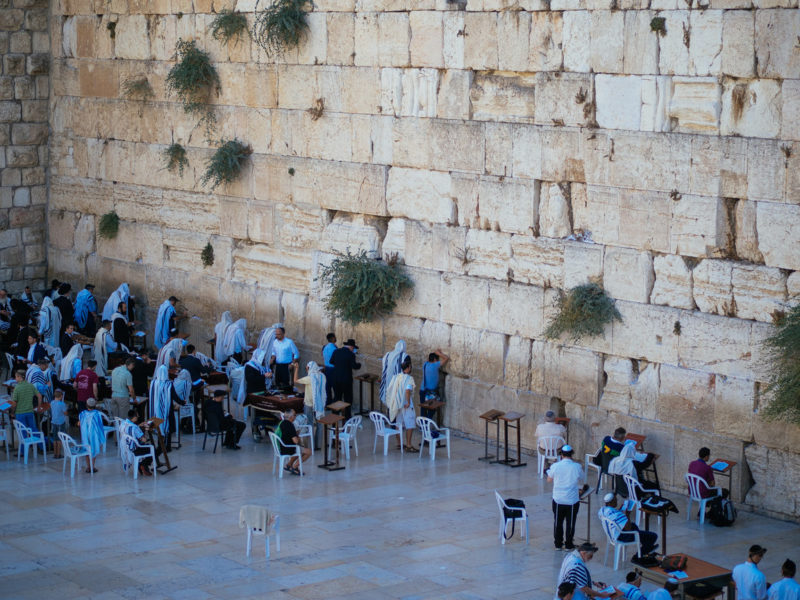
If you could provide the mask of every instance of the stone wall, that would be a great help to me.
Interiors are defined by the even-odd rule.
[[[214,13],[235,4],[212,0],[60,1],[52,4],[51,176],[48,261],[50,274],[80,282],[89,277],[105,295],[125,279],[152,311],[173,292],[196,319],[188,322],[194,340],[205,340],[223,308],[247,319],[253,334],[279,318],[301,344],[305,358],[317,358],[327,330],[356,337],[373,373],[379,356],[404,337],[417,364],[436,346],[450,353],[448,424],[468,434],[482,433],[478,414],[493,406],[525,412],[523,439],[531,447],[534,424],[550,406],[572,418],[570,440],[583,453],[619,424],[648,436],[646,448],[659,454],[660,477],[668,489],[683,490],[685,467],[702,444],[739,463],[733,478],[734,497],[761,511],[799,517],[794,485],[800,475],[800,429],[762,422],[757,410],[765,402],[762,340],[800,287],[800,58],[798,0],[687,0],[540,0],[451,3],[440,0],[318,0],[309,18],[310,32],[299,48],[272,59],[249,40],[223,46],[209,34]],[[316,276],[320,266],[345,249],[400,255],[417,286],[390,319],[353,329],[326,317]],[[164,88],[178,38],[195,39],[215,60],[222,82],[214,140],[239,137],[255,151],[240,179],[211,193],[199,183],[214,145]],[[601,280],[625,319],[575,346],[542,338],[558,292],[591,279]],[[187,147],[190,165],[183,177],[165,170],[162,151],[175,140]],[[151,102],[124,99],[124,82],[145,75],[156,92]],[[122,220],[118,238],[104,241],[96,236],[97,219],[113,208]],[[204,269],[199,252],[210,241],[217,261]],[[252,20],[253,0],[234,5]],[[325,105],[321,118],[309,111],[321,97]],[[653,31],[657,16],[664,19],[665,32]]]
[[[48,30],[48,5],[46,0],[0,0],[0,127],[0,285],[13,293],[21,292],[27,284],[36,290],[43,287],[46,273],[45,212],[47,197],[46,179],[47,153],[50,44]]]

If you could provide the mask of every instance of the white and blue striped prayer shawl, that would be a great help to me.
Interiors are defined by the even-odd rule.
[[[84,328],[86,326],[90,312],[97,312],[97,303],[95,298],[90,290],[84,289],[79,292],[76,297],[74,311],[74,319],[79,328]]]
[[[182,400],[186,402],[189,401],[192,388],[192,383],[191,376],[188,370],[182,369],[174,381],[173,385],[178,396]]]
[[[382,404],[386,405],[387,401],[387,393],[388,387],[395,375],[402,372],[402,363],[406,356],[406,344],[403,339],[397,342],[394,350],[386,353],[382,360],[382,372],[379,387],[379,396]]]
[[[627,523],[628,519],[623,512],[608,506],[604,506],[597,512],[604,530],[609,539],[616,540]]]
[[[246,332],[247,323],[246,319],[239,319],[227,328],[223,342],[223,353],[228,357],[241,352],[247,347]]]
[[[169,431],[169,420],[171,408],[171,392],[173,385],[169,378],[169,373],[166,365],[162,365],[156,369],[155,376],[151,383],[149,396],[150,406],[150,414],[153,416],[163,420],[160,429],[162,435],[166,436]]]
[[[118,289],[113,292],[106,302],[103,309],[102,316],[102,320],[110,320],[113,313],[117,311],[120,302],[128,303],[129,297],[129,287],[127,283],[122,283]]]
[[[164,344],[159,352],[156,363],[156,369],[163,365],[170,367],[170,358],[173,358],[177,364],[181,354],[182,349],[185,342],[183,339],[175,338]]]
[[[59,339],[61,324],[61,315],[59,310],[53,303],[52,299],[46,297],[43,302],[39,314],[39,327],[38,331],[40,335],[42,343],[52,346],[59,346]]]
[[[74,344],[62,361],[59,373],[59,378],[63,381],[75,379],[77,372],[81,370],[82,364],[81,360],[83,353],[83,347],[79,344]]]
[[[327,396],[326,393],[326,378],[320,366],[314,361],[310,361],[307,365],[307,373],[310,383],[309,389],[307,388],[306,393],[311,395],[313,408],[316,418],[320,418],[324,415]]]
[[[26,373],[26,380],[33,385],[42,396],[42,401],[48,403],[52,401],[53,393],[52,386],[48,385],[50,382],[49,369],[46,371],[42,371],[38,365],[32,364],[29,367]]]
[[[618,590],[622,592],[624,596],[627,600],[646,600],[646,595],[637,587],[631,583],[626,582],[616,586]]]
[[[106,438],[102,418],[98,410],[88,409],[81,412],[79,416],[82,444],[89,446],[92,457],[98,456],[97,455],[105,444]]]
[[[169,300],[165,300],[159,308],[156,322],[154,336],[154,344],[156,348],[160,349],[170,337],[170,324],[169,326],[170,319],[175,313],[175,309],[172,305]]]
[[[264,352],[267,359],[272,356],[273,345],[276,338],[275,333],[278,328],[283,328],[283,323],[274,323],[271,327],[263,329],[258,341],[257,347]]]
[[[564,582],[569,582],[574,583],[576,587],[574,599],[585,599],[586,595],[578,589],[584,587],[591,587],[592,583],[590,574],[585,564],[582,559],[578,550],[572,550],[565,558],[562,564],[557,583],[557,586]]]

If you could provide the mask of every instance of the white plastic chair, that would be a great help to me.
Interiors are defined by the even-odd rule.
[[[593,454],[585,453],[585,472],[588,478],[589,469],[596,470],[598,478],[595,493],[599,493],[603,488],[603,478],[613,477],[604,471],[602,465],[598,465],[594,463],[594,459],[602,452],[602,448]],[[613,484],[610,486],[613,492]]]
[[[376,452],[378,436],[383,438],[384,456],[388,455],[388,441],[391,436],[398,435],[400,440],[400,444],[401,454],[404,450],[403,445],[402,426],[394,428],[387,416],[380,412],[372,411],[369,416],[375,427],[375,434],[373,450],[373,454]]]
[[[120,442],[122,436],[125,432],[125,421],[118,417],[113,417],[112,421],[117,442],[117,451],[120,457],[124,456],[123,455],[123,446]]]
[[[559,459],[559,449],[567,443],[561,436],[544,436],[537,439],[536,447],[538,458],[538,471],[540,479],[543,478],[545,469],[547,462],[557,462]],[[540,447],[544,445],[544,450]]]
[[[270,557],[270,546],[269,539],[271,534],[274,533],[276,540],[276,551],[280,553],[280,523],[279,516],[276,515],[272,529],[270,531],[266,531],[255,528],[247,527],[247,557],[250,557],[251,553],[251,543],[253,535],[265,535],[265,555],[268,560]]]
[[[628,546],[636,546],[637,554],[641,555],[641,551],[639,535],[638,531],[633,530],[624,532],[633,534],[633,540],[629,542],[623,542],[618,539],[622,531],[619,525],[611,519],[598,512],[602,527],[606,535],[607,541],[604,559],[604,565],[606,564],[608,556],[608,549],[609,545],[614,545],[614,571],[618,570],[620,554],[622,555],[623,561],[626,560],[626,550]]]
[[[298,461],[300,474],[303,475],[303,465],[301,449],[300,445],[285,445],[282,441],[274,432],[269,432],[270,439],[272,443],[274,452],[273,461],[273,467],[272,472],[275,473],[275,467],[277,462],[279,465],[279,478],[283,478],[284,468],[284,463],[293,457],[297,457]],[[291,454],[281,454],[281,448],[294,448],[294,452]]]
[[[99,411],[103,422],[104,437],[103,450],[104,454],[107,449],[108,434],[114,434],[116,443],[117,443],[118,447],[120,439],[118,433],[118,428],[114,425],[114,421],[108,415],[101,411]]]
[[[355,455],[358,456],[357,437],[357,433],[362,421],[362,416],[353,416],[345,422],[343,428],[339,432],[339,436],[340,448],[344,446],[345,456],[346,460],[350,460],[350,446],[353,445],[355,451]],[[328,448],[329,446],[329,456],[331,453],[331,449],[336,436],[335,432],[332,428],[329,432]]]
[[[155,449],[153,445],[149,444],[145,445],[126,433],[122,433],[121,443],[132,449],[128,455],[132,461],[133,478],[138,480],[139,467],[139,463],[148,458],[152,458],[153,470],[153,475],[157,477],[156,460]],[[137,448],[144,448],[149,449],[148,454],[136,455],[133,450]]]
[[[628,499],[633,501],[635,505],[636,515],[635,522],[638,527],[641,515],[641,502],[645,493],[658,493],[658,489],[650,489],[644,488],[640,482],[631,476],[626,474],[622,476],[627,487],[628,493]]]
[[[314,438],[313,425],[309,424],[305,424],[297,428],[298,437],[302,440],[304,438],[309,438],[309,446],[311,453],[312,458],[314,454]]]
[[[180,427],[180,424],[183,419],[191,417],[192,429],[193,436],[196,434],[195,407],[190,398],[185,405],[180,406],[178,413],[178,427]]]
[[[2,442],[5,448],[5,451],[7,456],[7,460],[10,460],[9,447],[9,443],[7,430],[4,424],[0,429],[0,442]]]
[[[87,445],[79,444],[70,436],[64,432],[59,432],[58,436],[63,448],[64,454],[64,458],[62,468],[62,474],[65,474],[67,459],[70,459],[71,471],[71,478],[75,478],[76,464],[80,458],[85,456],[89,457],[90,466],[92,476],[94,473],[93,460],[91,454],[91,450]]]
[[[497,490],[494,490],[500,514],[500,519],[499,536],[502,544],[506,544],[505,533],[507,530],[507,525],[512,519],[505,516],[505,509],[510,510],[521,511],[523,515],[515,519],[519,521],[524,521],[524,535],[527,545],[529,542],[529,524],[527,512],[525,508],[517,507],[509,507]],[[523,536],[523,530],[521,525],[520,528],[520,536]]]
[[[24,447],[24,464],[28,464],[28,458],[29,448],[33,446],[34,458],[36,458],[38,450],[38,446],[40,443],[43,449],[44,462],[47,463],[47,455],[45,438],[43,433],[39,431],[34,432],[14,418],[13,422],[18,438],[18,461]]]
[[[439,428],[432,419],[420,416],[416,418],[416,423],[422,434],[419,451],[419,458],[422,457],[425,441],[429,446],[430,460],[435,460],[435,453],[438,442],[442,441],[446,444],[448,457],[448,461],[451,455],[450,444],[450,430],[447,428]],[[435,438],[432,434],[437,431],[439,435]]]
[[[697,475],[687,473],[685,476],[689,491],[687,511],[687,520],[690,520],[691,512],[692,502],[697,501],[700,507],[699,518],[699,523],[704,524],[706,504],[710,501],[722,495],[722,488],[718,486],[713,487],[709,487],[704,479]],[[715,495],[705,498],[701,492],[706,489],[715,493]]]

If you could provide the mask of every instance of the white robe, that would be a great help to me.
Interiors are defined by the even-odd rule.
[[[170,366],[170,357],[174,358],[177,363],[180,357],[184,341],[178,337],[164,344],[159,352],[155,368],[157,369],[164,364],[168,369]]]
[[[98,362],[95,371],[98,377],[104,377],[107,375],[108,365],[107,359],[108,355],[106,337],[111,334],[102,326],[95,335],[94,348],[94,359]]]
[[[169,420],[172,402],[171,397],[171,390],[173,385],[169,378],[168,368],[163,365],[156,369],[155,376],[151,382],[149,398],[150,400],[150,414],[164,421],[159,428],[162,434],[166,436],[169,431]]]
[[[216,324],[214,329],[215,333],[215,345],[214,358],[218,364],[222,362],[229,357],[223,354],[223,344],[226,330],[233,322],[230,311],[226,311],[222,314],[220,322]]]
[[[120,302],[128,303],[129,297],[129,287],[127,283],[122,283],[118,289],[113,292],[106,302],[103,309],[102,316],[102,320],[111,320],[112,315],[117,311]]]
[[[154,333],[154,344],[156,348],[161,349],[164,344],[166,343],[170,336],[169,319],[175,314],[175,310],[169,300],[165,300],[159,308]]]
[[[59,376],[59,379],[63,381],[74,379],[74,371],[75,361],[81,362],[83,351],[81,344],[74,344],[73,346],[67,354],[67,356],[62,359]]]
[[[39,314],[39,332],[42,343],[52,346],[59,346],[60,339],[61,317],[60,311],[55,307],[51,298],[47,296],[43,301]]]

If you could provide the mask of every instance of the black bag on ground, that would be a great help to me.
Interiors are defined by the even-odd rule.
[[[513,537],[515,528],[515,522],[517,518],[521,518],[523,515],[523,511],[519,509],[525,509],[525,504],[523,500],[510,498],[504,500],[506,507],[503,508],[503,515],[506,520],[511,519],[512,523],[512,529],[510,535],[506,535],[506,531],[504,528],[504,535],[505,539],[510,539]]]
[[[711,524],[720,527],[730,526],[735,522],[737,515],[736,509],[730,499],[726,497],[717,497],[708,503],[710,508],[708,517]]]

